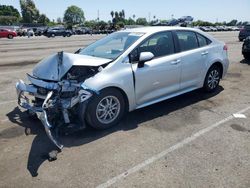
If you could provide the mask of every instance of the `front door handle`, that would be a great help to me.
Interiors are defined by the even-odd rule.
[[[177,65],[182,61],[179,59],[173,61],[172,60],[171,65]]]
[[[208,51],[205,51],[200,54],[203,56],[204,56],[208,54]]]

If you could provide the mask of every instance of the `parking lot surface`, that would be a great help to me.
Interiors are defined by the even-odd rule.
[[[41,124],[38,120],[32,120],[17,106],[15,88],[15,82],[19,79],[26,79],[25,73],[30,72],[37,61],[53,53],[60,51],[75,52],[78,48],[86,46],[104,35],[89,36],[73,36],[69,38],[58,37],[52,38],[39,37],[30,39],[26,38],[16,38],[12,40],[0,39],[0,187],[149,187],[246,187],[250,187],[250,71],[250,63],[243,59],[241,52],[242,43],[237,40],[238,32],[210,33],[218,39],[227,43],[229,50],[230,67],[227,76],[221,82],[219,89],[214,94],[204,94],[200,89],[144,108],[127,114],[119,125],[104,131],[97,131],[90,129],[66,136],[62,140],[65,147],[56,161],[49,162],[46,155],[55,148],[46,135]],[[246,118],[237,118],[234,114],[244,114]],[[26,135],[28,128],[30,128],[30,134]]]

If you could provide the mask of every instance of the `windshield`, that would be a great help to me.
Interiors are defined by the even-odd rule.
[[[125,32],[117,32],[112,34],[111,34],[102,39],[97,41],[79,52],[79,54],[97,57],[111,59],[113,60],[120,56],[121,54],[137,40],[143,35],[143,33]]]

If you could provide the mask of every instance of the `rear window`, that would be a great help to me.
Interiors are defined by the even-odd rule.
[[[197,33],[197,37],[199,44],[200,47],[203,47],[210,44],[211,42],[209,39],[202,35]]]

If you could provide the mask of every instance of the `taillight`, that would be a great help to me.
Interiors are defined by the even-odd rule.
[[[223,48],[223,50],[227,51],[228,50],[228,46],[225,44]]]

